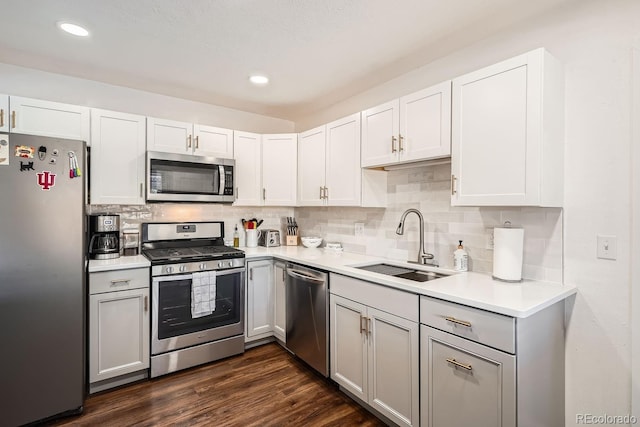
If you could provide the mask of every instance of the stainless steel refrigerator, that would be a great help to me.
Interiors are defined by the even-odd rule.
[[[0,408],[0,426],[13,426],[48,418],[62,413],[81,412],[84,398],[85,342],[85,195],[85,143],[80,141],[14,134],[0,134]]]

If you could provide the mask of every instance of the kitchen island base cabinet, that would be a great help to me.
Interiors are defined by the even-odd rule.
[[[89,392],[93,393],[147,377],[150,360],[149,276],[148,269],[129,269],[95,273],[91,273],[89,277]]]
[[[417,426],[419,421],[418,380],[418,354],[419,340],[417,295],[411,294],[332,273],[330,295],[331,378],[352,395],[395,424],[403,426]],[[398,305],[405,308],[398,311]]]

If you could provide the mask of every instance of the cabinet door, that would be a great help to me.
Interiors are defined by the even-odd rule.
[[[253,133],[235,131],[234,134],[234,157],[236,162],[235,169],[236,191],[236,200],[234,205],[239,206],[257,206],[262,205],[262,177],[261,154],[261,135]]]
[[[336,295],[330,294],[330,338],[331,342],[330,351],[331,378],[363,401],[367,401],[368,397],[367,348],[366,321],[366,306]]]
[[[330,123],[326,127],[327,131],[326,146],[326,170],[327,204],[331,206],[360,206],[362,190],[361,184],[360,151],[360,135],[361,131],[360,114],[358,113]]]
[[[262,166],[263,200],[265,206],[295,206],[297,201],[297,181],[296,177],[297,173],[297,134],[269,134],[263,135],[262,144]]]
[[[443,83],[400,98],[399,155],[399,162],[408,162],[445,157],[451,155],[451,80]]]
[[[452,205],[496,206],[505,205],[527,205],[562,206],[562,161],[563,157],[562,140],[562,84],[558,82],[562,73],[544,69],[542,64],[555,64],[551,57],[547,57],[543,48],[457,78],[453,80],[452,151]],[[550,195],[540,193],[543,187]]]
[[[247,312],[246,341],[271,335],[273,332],[273,321],[274,317],[273,310],[274,279],[273,264],[272,260],[264,260],[262,261],[253,261],[247,263]]]
[[[298,142],[298,206],[320,206],[324,204],[323,191],[325,184],[325,139],[326,137],[325,126],[321,126],[299,134]]]
[[[9,99],[8,95],[4,95],[0,94],[0,132],[9,132],[10,113],[9,108]]]
[[[419,422],[419,329],[418,324],[382,311],[369,307],[368,312],[369,324],[369,352],[368,356],[369,372],[369,380],[368,401],[371,406],[400,425],[411,426],[417,426]]]
[[[147,150],[183,154],[192,154],[194,145],[193,134],[193,125],[190,123],[147,117]]]
[[[149,352],[150,331],[149,316],[149,289],[135,289],[134,290],[120,291],[90,295],[89,304],[89,382],[92,383],[149,368],[150,359]]]
[[[370,167],[381,166],[391,164],[397,162],[399,125],[399,99],[395,100],[362,112],[362,146],[361,163],[362,167]]]
[[[9,119],[10,123],[10,132],[70,139],[83,140],[90,144],[90,108],[47,101],[10,96],[10,102],[11,115]]]
[[[285,276],[286,274],[285,265],[277,261],[274,265],[274,291],[275,295],[274,300],[274,335],[283,342],[286,343],[286,297]]]
[[[475,426],[482,427],[516,427],[516,417],[515,356],[448,334],[433,328],[421,325],[421,389],[422,427],[437,427]]]
[[[195,154],[220,158],[233,158],[233,130],[209,126],[193,124],[194,134],[194,140],[193,145]]]
[[[91,204],[112,204],[141,205],[145,203],[144,194],[145,168],[145,117],[136,115],[93,109],[91,113],[91,138],[93,142],[91,150],[91,185],[90,200]]]

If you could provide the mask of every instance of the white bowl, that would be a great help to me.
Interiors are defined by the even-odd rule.
[[[301,237],[301,241],[303,245],[304,246],[308,248],[317,248],[322,242],[322,238],[320,237]]]

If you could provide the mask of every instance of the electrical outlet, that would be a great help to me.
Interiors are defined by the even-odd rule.
[[[354,233],[356,237],[365,235],[364,234],[364,223],[355,223],[354,229]]]
[[[485,231],[486,240],[485,241],[485,249],[489,250],[493,250],[494,248],[494,229],[492,228],[486,228]]]
[[[597,258],[604,259],[617,260],[617,237],[612,235],[597,235]]]

